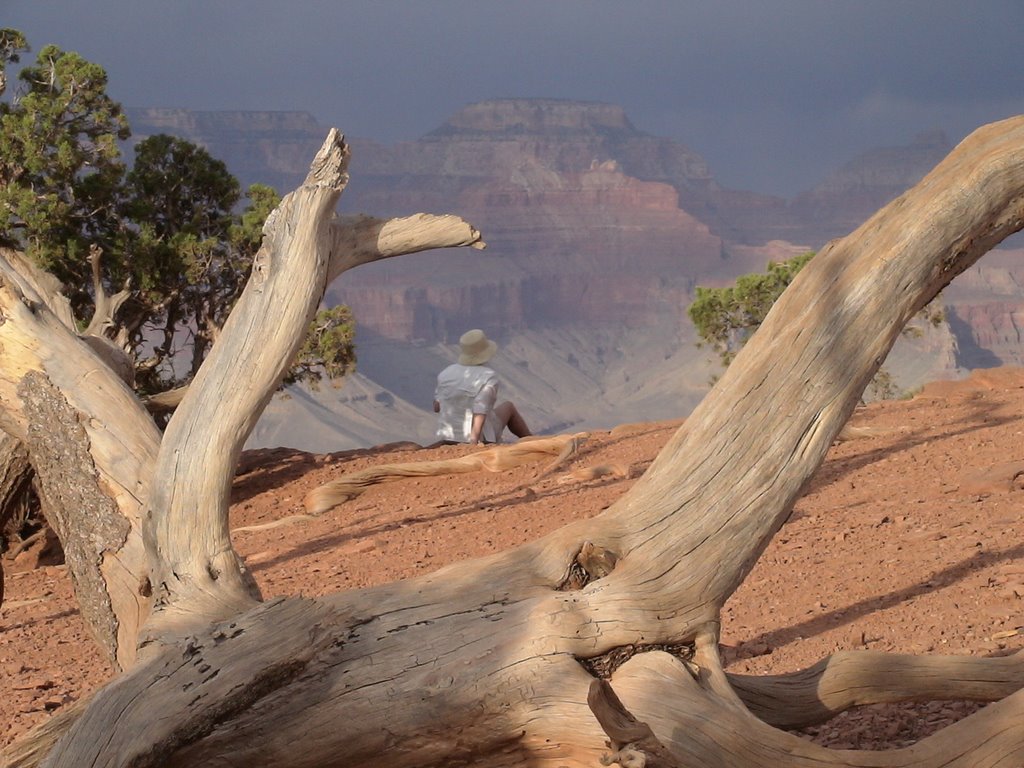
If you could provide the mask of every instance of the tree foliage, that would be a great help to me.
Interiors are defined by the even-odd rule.
[[[688,314],[700,337],[702,345],[707,345],[717,354],[723,366],[728,366],[739,350],[762,323],[771,307],[797,274],[814,257],[814,252],[808,252],[783,262],[769,261],[766,273],[754,273],[740,276],[733,285],[720,288],[697,287],[695,299],[688,309]]]
[[[733,285],[719,288],[696,287],[694,302],[688,307],[688,314],[700,337],[699,346],[709,346],[717,355],[722,365],[726,367],[763,322],[768,312],[799,272],[814,256],[816,252],[810,251],[782,262],[768,261],[766,272],[741,275]],[[898,391],[895,381],[888,371],[880,369],[868,387],[874,399],[890,399],[896,396]],[[916,319],[935,327],[945,321],[941,303],[934,301],[921,310]],[[922,332],[917,325],[908,325],[902,332],[908,336],[920,336]]]
[[[20,31],[7,28],[0,28],[0,97],[6,91],[6,71],[8,63],[18,63],[20,59],[20,54],[29,50],[26,38]]]
[[[22,249],[36,264],[62,280],[77,317],[88,318],[95,300],[90,248],[102,248],[102,284],[132,292],[107,325],[107,334],[122,344],[134,359],[139,390],[150,394],[188,382],[198,369],[249,277],[252,261],[261,243],[263,222],[281,199],[271,187],[253,184],[247,192],[248,204],[240,212],[241,187],[222,161],[184,139],[163,135],[151,136],[138,143],[130,170],[122,159],[121,144],[131,133],[121,107],[107,95],[107,76],[102,67],[50,44],[39,51],[34,64],[20,72],[18,92],[0,102],[0,244]],[[317,381],[323,374],[335,378],[354,366],[353,322],[348,308],[333,308],[313,322],[308,351],[288,379]],[[0,96],[7,64],[16,63],[29,46],[20,31],[0,29]]]
[[[112,248],[120,222],[116,212],[124,169],[118,142],[129,137],[129,126],[120,106],[106,94],[107,77],[102,67],[50,44],[39,51],[34,65],[24,68],[19,75],[20,91],[13,100],[0,103],[0,210],[3,216],[0,235],[7,246],[23,247],[32,259],[72,287],[88,283],[90,273],[88,257],[89,244]],[[3,47],[18,50],[25,41],[7,29],[0,39],[16,41]]]
[[[235,218],[232,212],[240,197],[239,184],[222,162],[210,156],[206,150],[179,138],[157,134],[137,144],[134,167],[126,174],[123,213],[129,226],[130,258],[124,265],[135,288],[135,300],[128,305],[128,328],[137,346],[151,340],[147,371],[159,373],[148,377],[147,389],[158,389],[161,382],[179,383],[172,364],[187,347],[191,349],[191,360],[182,373],[185,380],[194,374],[247,279],[254,251],[247,241],[232,242]]]
[[[293,383],[299,380],[307,381],[315,390],[325,374],[329,379],[339,379],[354,369],[356,360],[354,353],[354,323],[349,306],[339,305],[333,308],[320,310],[311,324],[295,363],[286,378],[284,383]]]

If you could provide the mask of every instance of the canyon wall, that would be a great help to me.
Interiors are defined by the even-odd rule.
[[[716,369],[696,340],[685,311],[696,285],[719,285],[844,235],[925,175],[952,147],[941,133],[922,134],[905,146],[872,150],[841,165],[820,184],[791,200],[720,187],[702,157],[678,142],[641,132],[616,105],[543,99],[501,99],[469,105],[422,138],[389,146],[352,136],[351,184],[342,199],[341,210],[385,216],[421,212],[456,212],[483,230],[487,250],[431,252],[359,268],[331,287],[325,301],[352,305],[356,317],[361,393],[352,421],[400,422],[409,434],[410,410],[429,408],[434,370],[455,357],[454,344],[466,328],[482,327],[502,344],[499,367],[506,393],[521,400],[538,429],[609,425],[634,418],[665,418],[684,415],[700,399]],[[1024,324],[1024,278],[1019,259],[995,254],[957,281],[943,296],[949,323],[914,340],[902,340],[889,367],[903,390],[929,379],[960,376],[968,368],[1022,363],[1020,331]],[[160,131],[182,136],[209,148],[246,184],[259,180],[286,192],[300,182],[327,129],[306,113],[218,112],[150,109],[128,111],[136,140]],[[282,414],[281,422],[309,420],[314,396],[303,396],[302,418]],[[279,430],[264,428],[265,439],[280,439]],[[383,408],[377,420],[364,411]],[[396,401],[409,407],[392,414]]]
[[[376,264],[352,273],[330,291],[330,300],[351,305],[360,323],[387,337],[439,341],[458,337],[465,328],[480,324],[496,334],[527,328],[556,327],[573,323],[641,326],[671,314],[681,323],[692,287],[702,275],[720,274],[727,268],[724,244],[708,227],[680,208],[676,191],[668,184],[640,181],[626,175],[610,160],[582,172],[554,172],[538,166],[530,159],[514,175],[465,185],[448,205],[485,232],[486,251],[424,254],[397,262]],[[424,201],[412,199],[397,212],[405,213]],[[758,260],[751,254],[744,254],[746,264]],[[446,210],[439,201],[437,207],[426,206],[427,210]]]

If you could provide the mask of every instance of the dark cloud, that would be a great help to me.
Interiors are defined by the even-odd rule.
[[[1017,0],[859,0],[855,3],[814,0],[718,1],[520,0],[512,4],[472,1],[312,0],[181,0],[174,2],[5,0],[3,24],[24,30],[36,47],[50,41],[78,51],[108,67],[113,95],[129,106],[181,106],[199,109],[303,109],[351,134],[391,141],[421,136],[464,104],[495,97],[536,96],[606,101],[623,105],[638,129],[675,138],[706,157],[718,180],[730,186],[791,195],[819,181],[823,175],[868,147],[908,143],[917,132],[940,127],[957,140],[977,125],[1024,111],[1024,63],[1018,34],[1024,27],[1024,5]]]

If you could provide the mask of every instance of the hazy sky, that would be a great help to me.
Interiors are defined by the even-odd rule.
[[[918,132],[940,128],[955,142],[981,124],[1024,112],[1024,0],[505,0],[105,0],[0,0],[0,25],[24,31],[35,49],[51,41],[106,66],[112,95],[128,107],[162,106],[201,109],[303,110],[351,135],[388,142],[418,138],[465,104],[499,97],[545,97],[603,101],[622,105],[637,129],[678,140],[705,158],[716,178],[726,186],[792,196],[865,149],[909,143]]]

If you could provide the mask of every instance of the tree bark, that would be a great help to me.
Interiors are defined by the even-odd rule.
[[[23,499],[31,482],[32,473],[27,450],[20,441],[0,430],[0,537],[4,536],[9,522],[20,515],[20,509],[23,505]]]
[[[11,544],[12,528],[20,528],[20,523],[27,505],[31,483],[32,473],[27,451],[20,441],[0,431],[0,554],[7,552]],[[4,578],[2,558],[0,558],[0,605],[3,605],[4,587]]]
[[[65,548],[76,551],[69,566],[89,629],[117,667],[127,668],[133,663],[139,630],[149,611],[148,570],[142,545],[140,509],[159,444],[159,432],[124,382],[50,309],[61,303],[35,289],[40,283],[17,256],[0,258],[0,402],[0,427],[26,445],[47,505],[45,511],[49,522],[55,526]]]
[[[597,518],[576,523],[531,544],[403,582],[309,601],[296,599],[257,606],[226,533],[227,487],[238,447],[266,400],[297,332],[319,299],[335,259],[329,215],[344,180],[344,151],[333,134],[305,186],[283,204],[269,229],[258,273],[225,331],[171,424],[150,478],[153,488],[144,522],[159,601],[144,660],[98,693],[44,762],[46,766],[185,765],[256,766],[593,765],[604,751],[605,734],[587,703],[594,677],[610,656],[631,657],[611,675],[611,685],[626,709],[651,729],[656,759],[705,766],[998,766],[1024,763],[1023,691],[906,750],[872,753],[827,750],[774,728],[751,713],[755,692],[724,673],[717,647],[719,611],[781,525],[907,321],[953,279],[999,241],[1024,226],[1024,117],[980,128],[917,185],[841,241],[832,242],[801,272],[718,383],[628,494]],[[250,311],[262,301],[248,293],[274,292],[282,281],[299,285],[276,314]],[[207,405],[227,391],[244,402],[215,415]],[[982,693],[999,697],[1017,685],[1015,673]],[[569,578],[581,562],[603,564],[586,578]],[[221,368],[246,370],[244,382]],[[602,557],[579,558],[586,547]]]

